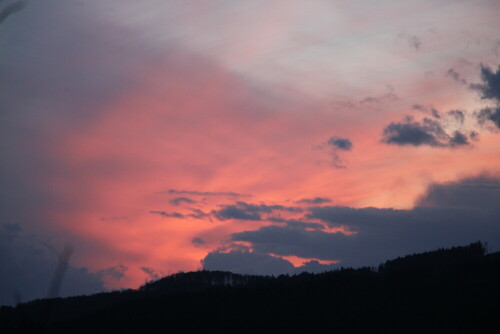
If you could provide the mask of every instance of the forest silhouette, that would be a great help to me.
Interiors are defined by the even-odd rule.
[[[43,299],[0,309],[0,333],[177,333],[209,331],[228,333],[294,332],[313,333],[318,332],[341,333],[500,333],[500,252],[487,254],[485,245],[477,241],[471,245],[411,255],[387,261],[378,267],[344,268],[318,274],[304,273],[296,275],[264,276],[242,275],[217,271],[203,271],[175,274],[145,284],[136,290],[124,290],[79,297]]]

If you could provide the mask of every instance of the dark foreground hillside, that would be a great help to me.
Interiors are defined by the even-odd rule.
[[[345,269],[319,274],[303,274],[295,276],[264,277],[205,271],[176,274],[145,285],[138,290],[106,293],[85,297],[43,300],[23,304],[13,308],[3,306],[0,310],[0,332],[91,333],[158,333],[215,332],[252,333],[270,332],[335,333],[500,333],[500,253],[486,254],[481,242],[466,246],[414,255],[386,262],[378,268]]]

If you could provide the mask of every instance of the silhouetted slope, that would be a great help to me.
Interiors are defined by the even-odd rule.
[[[498,317],[500,313],[500,253],[485,255],[483,244],[477,243],[468,246],[436,251],[399,258],[382,264],[379,268],[344,269],[318,274],[302,274],[294,276],[264,277],[205,271],[176,274],[148,284],[135,291],[130,290],[90,296],[36,301],[13,308],[3,307],[0,312],[0,332],[56,332],[67,333],[170,332],[174,333],[208,331],[246,333],[291,331],[295,332],[376,333],[500,333]]]
[[[147,283],[139,288],[140,291],[149,292],[170,293],[184,291],[189,291],[191,292],[203,290],[210,288],[224,286],[248,286],[270,282],[274,278],[263,276],[247,275],[235,274],[230,272],[214,271],[197,271],[199,272],[178,273]]]

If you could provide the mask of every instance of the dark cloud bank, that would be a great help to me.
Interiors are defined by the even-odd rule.
[[[444,184],[433,184],[417,202],[415,208],[408,210],[398,210],[390,208],[357,208],[334,206],[311,207],[304,218],[324,224],[329,227],[343,226],[356,234],[330,233],[323,228],[313,228],[306,224],[291,224],[266,226],[254,231],[246,231],[230,235],[230,241],[238,245],[244,242],[251,245],[251,248],[240,246],[235,250],[217,250],[208,254],[202,262],[205,269],[214,270],[227,270],[242,273],[278,274],[302,271],[321,271],[343,266],[352,266],[377,265],[384,260],[406,254],[465,244],[479,240],[489,243],[490,250],[500,250],[500,179],[489,176],[479,176]],[[339,265],[322,265],[315,261],[311,261],[299,268],[294,268],[288,261],[268,254],[280,256],[294,256],[327,260],[341,260]]]

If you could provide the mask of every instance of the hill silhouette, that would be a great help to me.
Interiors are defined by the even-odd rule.
[[[479,242],[464,246],[411,255],[385,262],[377,268],[345,268],[319,274],[282,275],[277,277],[241,275],[217,271],[203,271],[175,274],[144,285],[136,290],[125,290],[86,296],[38,300],[13,307],[1,307],[0,312],[0,332],[93,333],[150,333],[167,332],[176,333],[208,331],[246,333],[269,332],[385,333],[500,333],[500,253],[486,254],[485,246]]]

